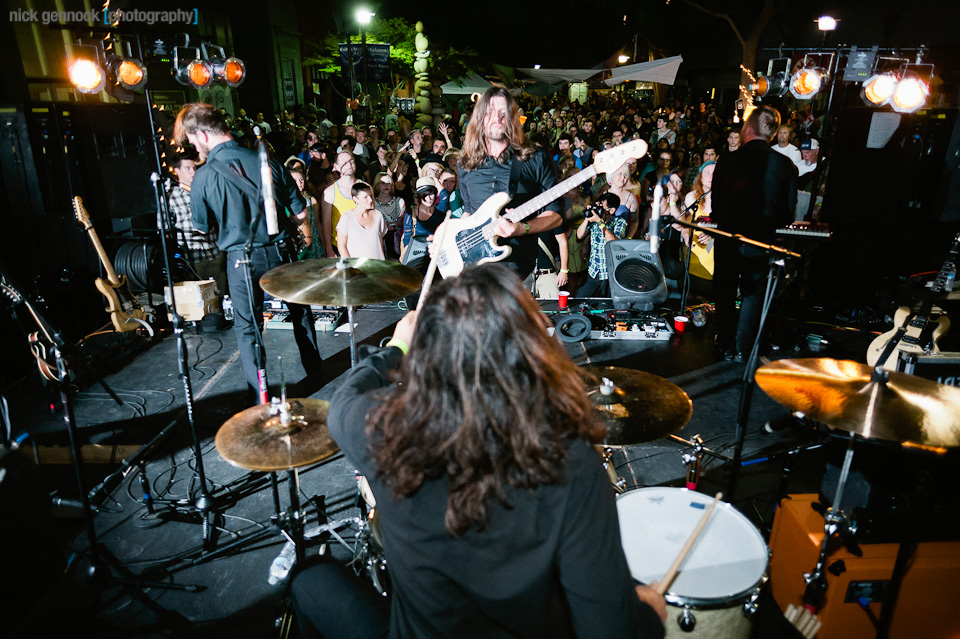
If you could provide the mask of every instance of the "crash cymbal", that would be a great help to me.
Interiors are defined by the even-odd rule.
[[[692,416],[692,402],[684,391],[665,379],[645,372],[609,366],[589,366],[581,369],[581,374],[587,382],[587,391],[594,408],[594,413],[607,427],[606,445],[631,445],[655,440],[681,429]],[[612,385],[606,383],[604,379],[608,380]]]
[[[947,448],[960,446],[960,389],[899,372],[887,372],[886,382],[871,380],[874,368],[857,362],[824,358],[778,360],[756,370],[756,382],[770,397],[790,409],[833,427],[865,437],[924,446]]]
[[[339,258],[318,258],[284,264],[265,273],[260,280],[260,285],[267,293],[289,302],[301,304],[318,304],[340,306],[354,306],[388,301],[398,299],[419,289],[422,283],[423,276],[417,271],[397,262],[359,258],[349,258],[345,260],[345,268],[338,268]]]
[[[258,405],[236,414],[220,427],[215,438],[215,445],[221,456],[234,465],[252,470],[268,472],[298,468],[320,461],[338,452],[339,448],[330,435],[326,425],[329,402],[315,399],[288,399],[290,421],[284,424],[280,414],[270,414],[277,409],[267,404]]]

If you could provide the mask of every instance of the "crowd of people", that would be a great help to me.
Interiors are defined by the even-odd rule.
[[[390,563],[392,599],[380,599],[346,567],[328,562],[302,570],[294,582],[293,601],[303,636],[572,636],[663,637],[666,603],[653,584],[636,584],[630,576],[619,539],[614,498],[591,445],[603,440],[571,359],[549,332],[529,287],[579,288],[579,295],[605,296],[609,275],[603,246],[614,239],[644,237],[655,205],[669,232],[699,248],[694,275],[707,282],[714,273],[718,336],[731,359],[741,358],[757,331],[767,257],[761,248],[718,239],[712,256],[705,233],[690,234],[669,220],[712,218],[721,229],[771,242],[777,229],[794,216],[800,172],[779,112],[769,107],[758,107],[739,128],[725,128],[711,108],[639,110],[629,103],[521,110],[509,90],[494,86],[459,120],[417,129],[393,128],[343,126],[343,134],[318,111],[302,128],[277,121],[269,167],[280,215],[280,233],[271,234],[260,217],[260,160],[249,135],[208,104],[189,104],[177,116],[174,137],[181,146],[193,145],[202,164],[176,157],[176,206],[189,206],[190,234],[227,253],[227,284],[235,300],[235,330],[246,381],[262,402],[268,400],[263,361],[261,274],[293,259],[334,256],[402,259],[417,236],[444,237],[443,224],[482,225],[512,249],[500,264],[472,265],[464,253],[462,273],[434,285],[423,304],[401,320],[387,346],[367,351],[331,400],[328,427],[350,462],[368,478],[381,517],[383,550]],[[310,308],[288,303],[305,373],[316,376],[321,366]],[[637,138],[648,142],[651,153],[600,173],[588,170],[598,155]],[[502,215],[485,204],[496,199],[512,214]],[[358,635],[351,620],[362,616],[365,629]],[[739,315],[734,307],[738,289],[743,299]],[[798,140],[808,152],[816,139]]]

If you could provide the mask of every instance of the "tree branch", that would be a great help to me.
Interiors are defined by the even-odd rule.
[[[725,12],[719,12],[702,5],[694,0],[683,0],[689,5],[709,15],[720,18],[728,22],[734,32],[735,35],[742,45],[745,43],[745,39],[731,16]],[[773,0],[766,0],[765,6],[767,2],[771,2]]]

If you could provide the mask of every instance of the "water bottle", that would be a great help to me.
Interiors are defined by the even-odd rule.
[[[699,327],[703,327],[706,323],[707,320],[705,311],[701,308],[700,308],[693,311],[692,316],[692,321],[694,326]]]
[[[954,288],[955,284],[956,274],[956,269],[952,264],[946,273],[943,289],[946,292],[952,292]]]
[[[292,541],[288,541],[279,554],[273,561],[270,568],[268,581],[269,585],[273,585],[286,578],[295,561],[296,550],[295,545]]]

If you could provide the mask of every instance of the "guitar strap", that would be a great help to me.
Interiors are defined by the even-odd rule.
[[[220,160],[214,159],[208,161],[207,164],[222,176],[230,183],[239,189],[259,205],[262,204],[261,192],[252,182],[249,178],[243,176],[229,165]],[[286,231],[288,236],[291,234],[289,218],[285,216],[278,215],[278,224],[281,225],[281,230]],[[285,210],[285,207],[278,201],[278,211]]]
[[[515,197],[518,191],[519,181],[523,163],[514,154],[511,158],[511,172],[508,189],[511,198]]]

